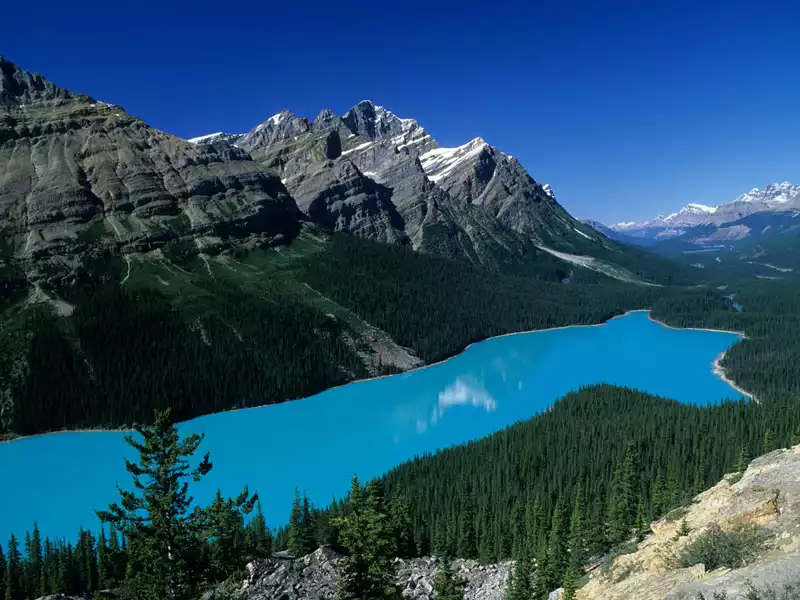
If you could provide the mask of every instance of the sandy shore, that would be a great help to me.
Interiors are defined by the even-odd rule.
[[[620,315],[615,316],[601,323],[571,325],[506,333],[486,338],[477,342],[470,343],[461,351],[454,355],[437,362],[420,366],[403,372],[356,380],[328,388],[318,393],[322,393],[344,387],[411,373],[443,364],[458,357],[475,345],[491,340],[509,337],[577,328],[601,327],[614,320],[623,318],[634,313],[648,313],[648,320],[666,328],[682,331],[703,331],[733,334],[745,339],[745,334],[741,332],[701,328],[684,328],[670,326],[652,317],[649,309],[637,309],[627,311]],[[12,439],[0,441],[0,444],[13,442],[42,436],[69,433],[87,433],[130,432],[134,430],[124,427],[108,429],[69,429],[26,436],[22,436]],[[727,377],[720,363],[726,352],[722,352],[712,364],[714,373],[738,392],[758,402],[753,395],[743,390]],[[234,408],[211,414],[219,414],[225,412],[236,412],[270,405],[266,405],[240,408]],[[182,423],[186,423],[211,415],[201,415]],[[292,398],[283,402],[291,402],[303,398]]]

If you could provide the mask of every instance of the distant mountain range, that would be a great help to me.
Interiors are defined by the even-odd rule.
[[[644,222],[622,222],[605,226],[605,230],[629,240],[644,240],[646,244],[682,236],[694,228],[700,226],[706,227],[701,235],[693,235],[690,239],[699,244],[719,242],[748,237],[752,232],[742,226],[734,229],[725,226],[739,221],[757,213],[783,214],[792,215],[800,212],[800,186],[788,182],[769,184],[765,189],[754,188],[738,197],[733,201],[716,206],[710,206],[694,203],[687,204],[676,212]],[[713,226],[711,231],[707,226]]]
[[[607,226],[595,221],[584,221],[597,231],[614,240],[647,247],[653,251],[672,257],[681,257],[695,266],[705,267],[709,263],[735,263],[738,269],[745,268],[756,276],[764,278],[785,277],[800,266],[795,256],[800,249],[800,185],[785,182],[771,184],[763,189],[755,188],[741,195],[731,202],[713,206],[692,203],[671,214],[642,222],[622,222]]]

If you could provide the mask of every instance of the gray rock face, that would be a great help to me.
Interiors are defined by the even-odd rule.
[[[35,102],[76,99],[80,98],[90,100],[87,96],[73,93],[52,83],[37,73],[31,73],[17,68],[15,64],[5,60],[0,55],[0,105],[20,105]]]
[[[26,104],[7,103],[0,105],[0,164],[6,174],[0,183],[0,228],[12,242],[15,257],[28,263],[29,277],[35,279],[42,264],[34,265],[29,259],[37,258],[57,264],[78,259],[94,247],[114,247],[126,251],[155,247],[178,238],[192,239],[203,235],[240,239],[254,235],[267,240],[271,238],[288,239],[296,235],[302,215],[278,177],[265,172],[245,151],[227,144],[192,144],[154,129],[115,106],[93,101],[89,96],[71,94],[6,62],[2,63],[4,97],[25,100]]]
[[[571,245],[560,243],[578,237],[573,220],[556,201],[549,189],[536,183],[517,161],[478,139],[458,148],[441,148],[416,120],[400,118],[387,109],[364,100],[340,117],[325,108],[311,124],[285,112],[275,116],[235,142],[250,153],[266,169],[277,172],[310,220],[377,240],[411,244],[414,249],[469,260],[492,268],[524,260],[537,252],[536,244],[544,244],[571,252]],[[378,184],[378,188],[364,184],[364,177]],[[278,124],[288,132],[277,134]]]
[[[336,596],[338,576],[337,566],[340,556],[328,549],[324,548],[297,560],[283,559],[270,559],[249,565],[250,577],[244,587],[244,597],[249,600],[333,600]],[[464,600],[502,600],[507,579],[512,563],[508,562],[492,565],[481,565],[474,561],[459,560],[454,561],[454,570],[467,581]],[[399,561],[398,582],[403,597],[412,600],[434,600],[433,581],[440,562],[439,558],[424,558]]]
[[[292,192],[301,210],[305,212],[311,220],[328,228],[364,236],[368,238],[391,243],[400,243],[404,241],[403,222],[391,200],[391,190],[366,177],[348,160],[328,160],[321,164],[317,170],[309,174],[292,187]]]

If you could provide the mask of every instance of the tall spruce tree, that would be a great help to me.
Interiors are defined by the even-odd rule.
[[[504,600],[530,600],[533,590],[532,571],[530,558],[527,549],[521,549],[519,554],[515,562],[507,583],[505,593]]]
[[[579,578],[583,571],[583,566],[587,558],[587,541],[586,510],[583,498],[582,486],[578,486],[570,520],[569,541],[569,562],[566,570],[571,573],[573,579]]]
[[[301,497],[299,491],[295,490],[295,497],[290,515],[290,520],[288,528],[288,539],[287,548],[292,556],[300,557],[314,551],[317,547],[312,513],[309,499],[305,493]]]
[[[478,557],[478,550],[477,537],[475,525],[475,518],[474,499],[471,491],[467,491],[461,503],[461,508],[457,549],[458,557],[474,559]]]
[[[15,535],[11,534],[8,544],[8,554],[6,560],[7,565],[5,575],[5,600],[23,600],[25,592],[24,587],[22,565],[22,557],[19,550],[19,545]]]
[[[340,540],[346,554],[339,564],[340,579],[338,593],[339,600],[371,600],[400,598],[396,583],[397,566],[393,556],[395,545],[392,535],[391,523],[380,502],[380,495],[374,483],[369,484],[364,491],[357,477],[353,477],[349,498],[349,514],[336,520],[340,531]]]
[[[128,558],[123,594],[132,600],[189,600],[195,598],[204,581],[204,569],[202,554],[206,524],[203,511],[198,508],[191,510],[193,500],[189,493],[189,480],[200,481],[212,468],[208,452],[194,467],[191,460],[203,439],[203,435],[193,434],[181,439],[168,411],[156,412],[154,425],[137,429],[141,440],[130,435],[126,436],[126,442],[138,452],[138,462],[126,460],[126,468],[132,477],[135,491],[120,490],[121,502],[112,504],[106,511],[98,511],[99,518],[122,532],[127,543]]]

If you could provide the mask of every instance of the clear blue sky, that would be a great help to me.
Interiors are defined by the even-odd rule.
[[[366,97],[404,117],[416,117],[444,146],[461,144],[478,135],[519,158],[537,181],[551,183],[560,201],[574,214],[610,222],[643,218],[674,209],[687,202],[720,203],[754,187],[780,180],[800,180],[800,2],[644,0],[625,2],[491,2],[350,2],[161,0],[129,2],[43,0],[3,3],[0,54],[64,86],[122,106],[157,127],[186,138],[220,130],[243,132],[284,107],[311,118],[324,106],[340,113]]]

